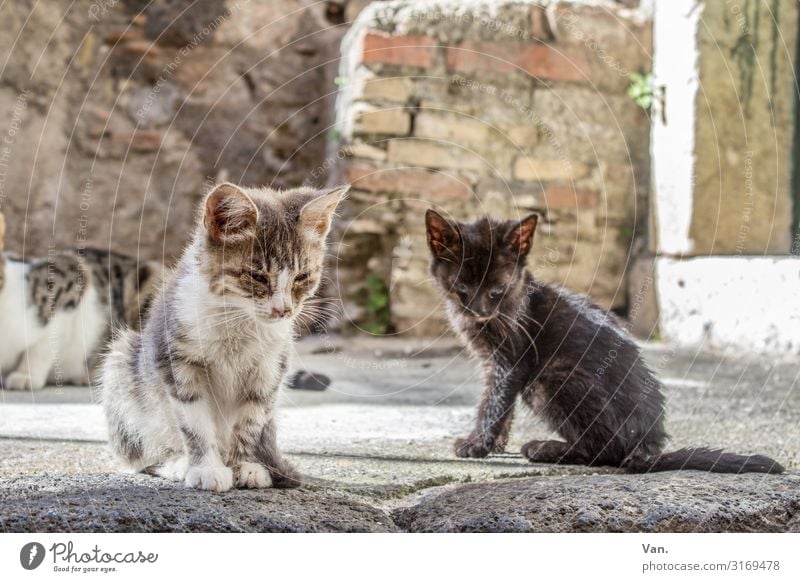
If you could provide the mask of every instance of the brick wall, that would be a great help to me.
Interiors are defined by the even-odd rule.
[[[648,72],[651,67],[651,28],[649,16],[643,9],[627,8],[615,2],[551,3],[549,9],[532,2],[446,1],[429,3],[397,2],[373,4],[362,13],[344,40],[337,117],[339,140],[328,152],[342,179],[353,184],[352,196],[338,230],[334,277],[351,323],[369,331],[375,331],[375,281],[381,282],[390,299],[390,330],[419,335],[439,332],[444,328],[439,300],[428,277],[423,218],[425,208],[434,207],[461,220],[487,214],[513,218],[534,211],[542,216],[530,266],[539,277],[588,293],[603,306],[625,309],[626,269],[647,222],[649,123],[646,113],[627,95],[630,73]]]

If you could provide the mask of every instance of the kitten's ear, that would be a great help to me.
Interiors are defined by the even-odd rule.
[[[318,196],[306,204],[300,211],[299,226],[311,237],[324,240],[330,229],[334,213],[338,205],[343,199],[350,188],[349,184],[322,191]]]
[[[428,244],[431,251],[434,256],[438,257],[449,250],[452,254],[460,242],[460,235],[456,227],[434,210],[428,209],[426,212],[426,227]]]
[[[250,197],[236,185],[229,183],[224,183],[217,186],[207,197],[205,203],[204,225],[212,241],[219,242],[235,242],[253,234],[258,220],[258,209]]]
[[[143,289],[156,274],[157,274],[158,270],[152,262],[144,262],[139,264],[137,272],[137,287],[139,290]]]
[[[532,214],[516,223],[512,227],[505,237],[505,244],[511,251],[522,257],[526,256],[529,252],[532,246],[532,240],[538,221],[538,215]]]

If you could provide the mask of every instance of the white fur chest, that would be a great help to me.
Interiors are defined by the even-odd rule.
[[[474,348],[474,338],[470,332],[473,326],[472,322],[463,315],[458,308],[453,305],[448,299],[446,305],[446,313],[452,327],[462,341],[473,354],[476,355]]]
[[[237,298],[223,298],[209,292],[205,283],[196,276],[190,275],[179,284],[180,294],[184,300],[177,306],[176,315],[190,355],[200,361],[205,362],[216,388],[234,397],[238,387],[243,385],[255,373],[266,382],[265,389],[275,384],[282,371],[282,362],[293,343],[293,322],[289,319],[272,322],[266,322],[258,319],[252,306],[248,301]]]

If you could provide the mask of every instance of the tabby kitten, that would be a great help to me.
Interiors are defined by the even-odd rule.
[[[136,259],[108,251],[80,249],[52,254],[45,258],[25,261],[3,254],[4,222],[0,214],[0,328],[4,337],[0,353],[0,376],[4,377],[3,388],[15,390],[41,389],[48,383],[87,385],[96,366],[99,354],[115,329],[123,325],[138,327],[139,320],[157,283],[161,270],[158,263],[139,263]]]
[[[533,215],[518,221],[499,221],[486,218],[467,224],[450,222],[431,209],[426,215],[427,238],[432,257],[431,272],[444,294],[450,323],[485,366],[487,384],[477,414],[477,423],[469,436],[456,441],[455,452],[458,457],[484,457],[493,452],[503,452],[507,442],[517,397],[546,420],[563,440],[531,441],[524,445],[521,453],[532,462],[615,466],[635,472],[693,469],[726,473],[749,472],[781,473],[784,469],[775,461],[763,455],[743,456],[705,448],[690,448],[664,454],[667,437],[664,427],[664,400],[661,385],[644,363],[638,347],[606,313],[583,297],[534,279],[524,268],[538,219]]]
[[[335,209],[349,188],[343,187],[321,192],[303,188],[281,192],[265,189],[244,189],[228,183],[217,186],[207,197],[202,208],[203,219],[170,279],[155,301],[142,333],[126,332],[113,345],[103,368],[102,395],[112,447],[127,467],[184,482],[186,486],[224,492],[233,486],[254,488],[299,486],[299,475],[282,457],[276,444],[275,403],[293,345],[295,319],[320,284],[327,235]]]

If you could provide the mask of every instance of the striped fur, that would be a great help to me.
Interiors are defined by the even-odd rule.
[[[276,442],[275,403],[293,345],[295,320],[307,299],[314,294],[321,278],[326,239],[333,213],[347,188],[321,192],[305,189],[285,191],[244,189],[223,183],[205,199],[201,220],[185,253],[153,303],[152,312],[141,333],[127,332],[114,343],[105,362],[101,389],[112,448],[127,468],[185,482],[185,486],[224,492],[232,487],[288,487],[300,485],[298,473],[281,457]]]
[[[21,390],[41,388],[47,384],[87,384],[93,375],[100,353],[114,330],[124,325],[137,327],[143,310],[156,285],[161,269],[160,265],[153,263],[141,263],[130,257],[111,252],[91,249],[54,253],[43,258],[25,262],[4,254],[0,258],[0,325],[4,338],[0,354],[0,369],[4,388]]]

